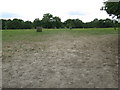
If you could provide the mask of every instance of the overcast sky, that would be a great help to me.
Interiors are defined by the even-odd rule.
[[[100,19],[111,18],[105,11],[101,11],[100,9],[103,5],[104,0],[3,0],[1,1],[0,10],[0,18],[7,19],[19,18],[20,19],[33,21],[35,18],[39,18],[42,19],[44,13],[50,13],[54,16],[58,16],[60,17],[62,21],[64,21],[70,18],[71,19],[75,19],[77,18],[83,21],[83,22],[87,22],[91,21],[96,18]]]

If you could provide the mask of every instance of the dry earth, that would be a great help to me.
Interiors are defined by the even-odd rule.
[[[89,36],[71,37],[66,35],[66,36],[57,35],[49,38],[45,39],[45,41],[40,42],[39,40],[34,42],[35,41],[26,41],[26,40],[14,42],[4,42],[3,40],[3,73],[2,71],[3,79],[3,83],[2,81],[3,88],[56,88],[117,88],[118,86],[118,61],[117,57],[118,45],[118,39],[117,35],[104,35],[94,36],[96,35]]]

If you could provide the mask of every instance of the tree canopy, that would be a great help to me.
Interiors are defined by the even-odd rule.
[[[116,15],[117,19],[120,18],[120,1],[118,2],[111,2],[107,1],[103,3],[105,4],[104,5],[101,10],[105,10],[110,16],[113,16],[113,19]]]
[[[115,24],[114,21],[110,19],[106,18],[108,19],[99,19],[101,20],[97,19],[97,18],[90,22],[83,22],[82,20],[76,19],[67,19],[66,21],[62,22],[60,17],[56,16],[51,15],[53,14],[48,13],[46,14],[44,14],[42,19],[41,20],[38,18],[36,18],[33,22],[29,21],[25,21],[21,19],[18,19],[16,18],[12,20],[11,19],[5,20],[7,19],[1,19],[2,21],[2,29],[30,29],[39,27],[48,28],[106,28],[113,27],[118,23],[117,20]]]

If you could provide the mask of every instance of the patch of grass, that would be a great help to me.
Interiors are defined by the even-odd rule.
[[[25,30],[3,30],[2,33],[2,38],[3,42],[6,41],[15,41],[24,40],[28,40],[32,41],[39,40],[43,41],[46,40],[51,37],[57,35],[70,35],[72,38],[72,36],[76,36],[87,35],[85,36],[90,35],[101,35],[114,34],[118,34],[118,31],[113,29],[114,28],[86,28],[88,29],[84,28],[86,29],[71,29],[73,30],[67,29],[43,29],[43,32],[36,32],[36,31],[35,29]]]
[[[0,52],[2,49],[2,30],[0,30]]]

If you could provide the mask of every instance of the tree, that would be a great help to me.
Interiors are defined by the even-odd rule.
[[[74,27],[73,20],[74,19],[67,19],[64,23],[67,28],[73,28]]]
[[[114,27],[115,23],[114,25],[113,20],[106,18],[108,19],[102,19],[98,20],[97,18],[95,19],[94,20],[90,22],[84,23],[84,27],[87,28],[105,28]]]
[[[104,1],[104,5],[101,9],[101,10],[105,10],[111,17],[112,15],[114,19],[115,15],[117,18],[120,18],[120,1],[118,2],[110,2],[106,1],[105,3]]]
[[[45,28],[58,28],[62,27],[62,23],[60,18],[56,16],[54,18],[52,14],[48,13],[46,14],[44,14],[42,20],[41,19],[42,23],[42,26]]]
[[[105,10],[109,14],[109,16],[112,16],[114,18],[116,16],[119,22],[120,21],[120,1],[119,2],[109,2],[108,0],[107,2],[104,2],[104,4],[105,6],[102,7],[101,10]],[[119,27],[119,24],[117,25]],[[116,25],[117,23],[115,23]],[[115,29],[117,29],[115,28]],[[119,23],[120,23],[120,22]]]
[[[7,20],[3,19],[0,20],[2,23],[2,29],[6,29],[7,28],[6,25]]]
[[[105,18],[105,28],[114,27],[114,23],[113,20],[107,18],[106,20]]]
[[[4,19],[0,19],[2,22],[2,29],[30,29],[38,27],[49,28],[66,28],[64,27],[71,28],[84,28],[82,27],[87,28],[105,28],[114,27],[114,28],[118,26],[119,24],[120,27],[120,24],[117,23],[119,22],[115,19],[113,20],[106,18],[108,19],[102,19],[98,20],[97,18],[90,22],[83,23],[81,20],[77,19],[67,19],[66,21],[62,22],[61,23],[61,18],[57,17],[59,16],[54,16],[53,18],[53,15],[49,13],[45,14],[44,13],[42,20],[41,20],[38,18],[36,18],[33,22],[29,21],[24,21],[21,19],[16,19],[16,18],[12,20],[10,19],[6,20]]]
[[[78,19],[74,19],[73,21],[75,29],[76,28],[83,28],[83,22],[82,21]]]
[[[42,26],[45,28],[52,28],[54,26],[52,25],[53,19],[53,15],[49,13],[45,14],[44,13],[42,20]]]
[[[5,26],[6,24],[5,29],[13,29],[13,27],[12,20],[10,19],[6,21]]]
[[[7,27],[7,29],[23,29],[23,27],[24,21],[20,19],[16,19],[16,18],[12,20],[8,20],[6,25]]]
[[[39,27],[43,26],[42,25],[41,19],[40,21],[39,18],[36,18],[33,22],[33,24],[34,28]]]
[[[32,29],[33,26],[31,21],[25,21],[23,25],[23,29]]]
[[[67,19],[64,23],[67,28],[82,28],[83,26],[83,22],[81,20],[77,19]]]
[[[91,27],[95,28],[99,28],[99,24],[98,26],[99,21],[96,17],[94,20],[89,23],[91,23]]]
[[[24,23],[24,21],[20,19],[16,19],[16,18],[12,20],[10,19],[6,20],[2,19],[2,29],[31,29],[33,26],[31,21],[25,21]]]
[[[54,28],[58,28],[62,27],[62,23],[60,18],[56,16],[52,18],[54,19],[52,20],[53,22],[53,26]]]

